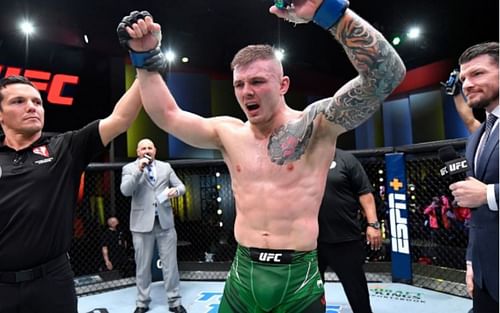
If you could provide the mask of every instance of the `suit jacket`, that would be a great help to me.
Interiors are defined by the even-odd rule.
[[[469,236],[469,244],[467,250],[467,259],[472,261],[474,276],[474,281],[480,286],[484,286],[487,290],[491,292],[493,299],[499,300],[499,220],[498,211],[491,211],[487,204],[472,209]],[[494,184],[495,196],[498,205],[499,195],[499,127],[496,127],[492,132],[485,146],[482,154],[477,161],[477,167],[474,163],[474,156],[485,126],[483,122],[482,127],[472,134],[469,138],[466,149],[466,157],[470,166],[468,176],[472,176],[486,184]]]
[[[165,194],[167,188],[174,187],[178,189],[178,196],[184,195],[186,190],[184,185],[177,176],[169,163],[156,160],[152,161],[156,171],[155,184],[148,179],[146,168],[142,173],[139,169],[139,159],[122,167],[122,178],[120,188],[123,195],[132,197],[130,219],[130,230],[136,232],[150,232],[153,228],[155,216],[155,208],[157,208],[159,220],[162,229],[168,229],[174,227],[174,219],[171,204],[168,199],[160,203],[162,193]]]

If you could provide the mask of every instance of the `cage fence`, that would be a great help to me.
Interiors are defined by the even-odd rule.
[[[447,141],[417,146],[357,151],[351,151],[360,160],[372,183],[377,203],[377,214],[381,222],[384,242],[383,248],[375,252],[367,249],[365,267],[368,281],[391,282],[391,247],[388,208],[386,196],[385,155],[394,152],[404,153],[406,166],[409,232],[413,277],[412,284],[465,297],[465,251],[467,246],[469,209],[456,206],[448,189],[449,179],[441,177],[439,170],[442,165],[436,154],[438,147],[451,144]],[[130,199],[120,193],[121,169],[124,163],[93,163],[85,170],[83,193],[75,211],[74,236],[70,253],[78,295],[89,294],[134,284],[135,266],[132,239],[129,229]],[[186,187],[186,194],[172,200],[178,241],[178,261],[182,279],[197,280],[224,280],[231,263],[237,245],[232,231],[236,212],[229,173],[222,160],[172,160],[171,164]],[[110,246],[110,253],[115,265],[112,270],[106,269],[101,248],[106,241],[107,219],[115,216],[119,221],[118,229],[120,245]],[[459,150],[464,149],[464,141],[452,142]],[[335,273],[327,273],[326,280],[337,280]],[[366,223],[361,215],[359,223]]]

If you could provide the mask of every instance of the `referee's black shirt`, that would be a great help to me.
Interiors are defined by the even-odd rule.
[[[67,132],[56,136],[50,137],[44,135],[29,147],[18,152],[4,145],[4,135],[0,135],[0,271],[17,271],[31,268],[44,263],[68,251],[72,242],[73,230],[73,220],[81,174],[93,158],[102,152],[104,148],[98,130],[99,121],[94,121],[80,130]]]
[[[336,149],[335,158],[335,166],[329,170],[325,191],[318,217],[319,227],[319,232],[318,241],[324,243],[335,243],[344,242],[361,239],[361,229],[358,214],[362,208],[359,202],[359,196],[372,192],[373,190],[368,177],[359,161],[351,154],[340,149]]]

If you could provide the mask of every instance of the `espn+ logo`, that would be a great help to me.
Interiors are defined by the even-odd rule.
[[[21,75],[32,81],[33,85],[41,92],[47,92],[47,101],[52,104],[70,106],[73,104],[74,98],[70,96],[63,96],[65,89],[68,85],[77,85],[79,81],[79,76],[60,74],[54,74],[50,72],[31,69],[24,69],[11,66],[7,66],[0,64],[0,74],[6,71],[1,77],[6,77],[16,75]]]

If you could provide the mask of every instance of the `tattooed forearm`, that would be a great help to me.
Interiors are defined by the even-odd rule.
[[[359,76],[347,83],[331,98],[327,98],[313,103],[304,111],[304,115],[298,120],[290,122],[275,130],[270,137],[268,145],[268,152],[272,161],[280,165],[297,160],[303,155],[312,135],[314,119],[320,114],[324,115],[327,120],[341,126],[346,130],[353,129],[371,116],[379,107],[382,102],[399,84],[405,76],[405,66],[396,52],[382,35],[370,25],[350,10],[347,10],[346,14],[337,25],[329,30],[343,46],[351,62],[358,72]]]
[[[398,86],[405,76],[405,68],[402,61],[390,44],[379,32],[352,11],[348,11],[343,19],[334,27],[330,31],[343,46],[351,62],[360,75],[342,87],[335,95],[329,106],[324,108],[323,112],[328,120],[350,130],[359,125],[373,114],[378,108],[383,100]]]

